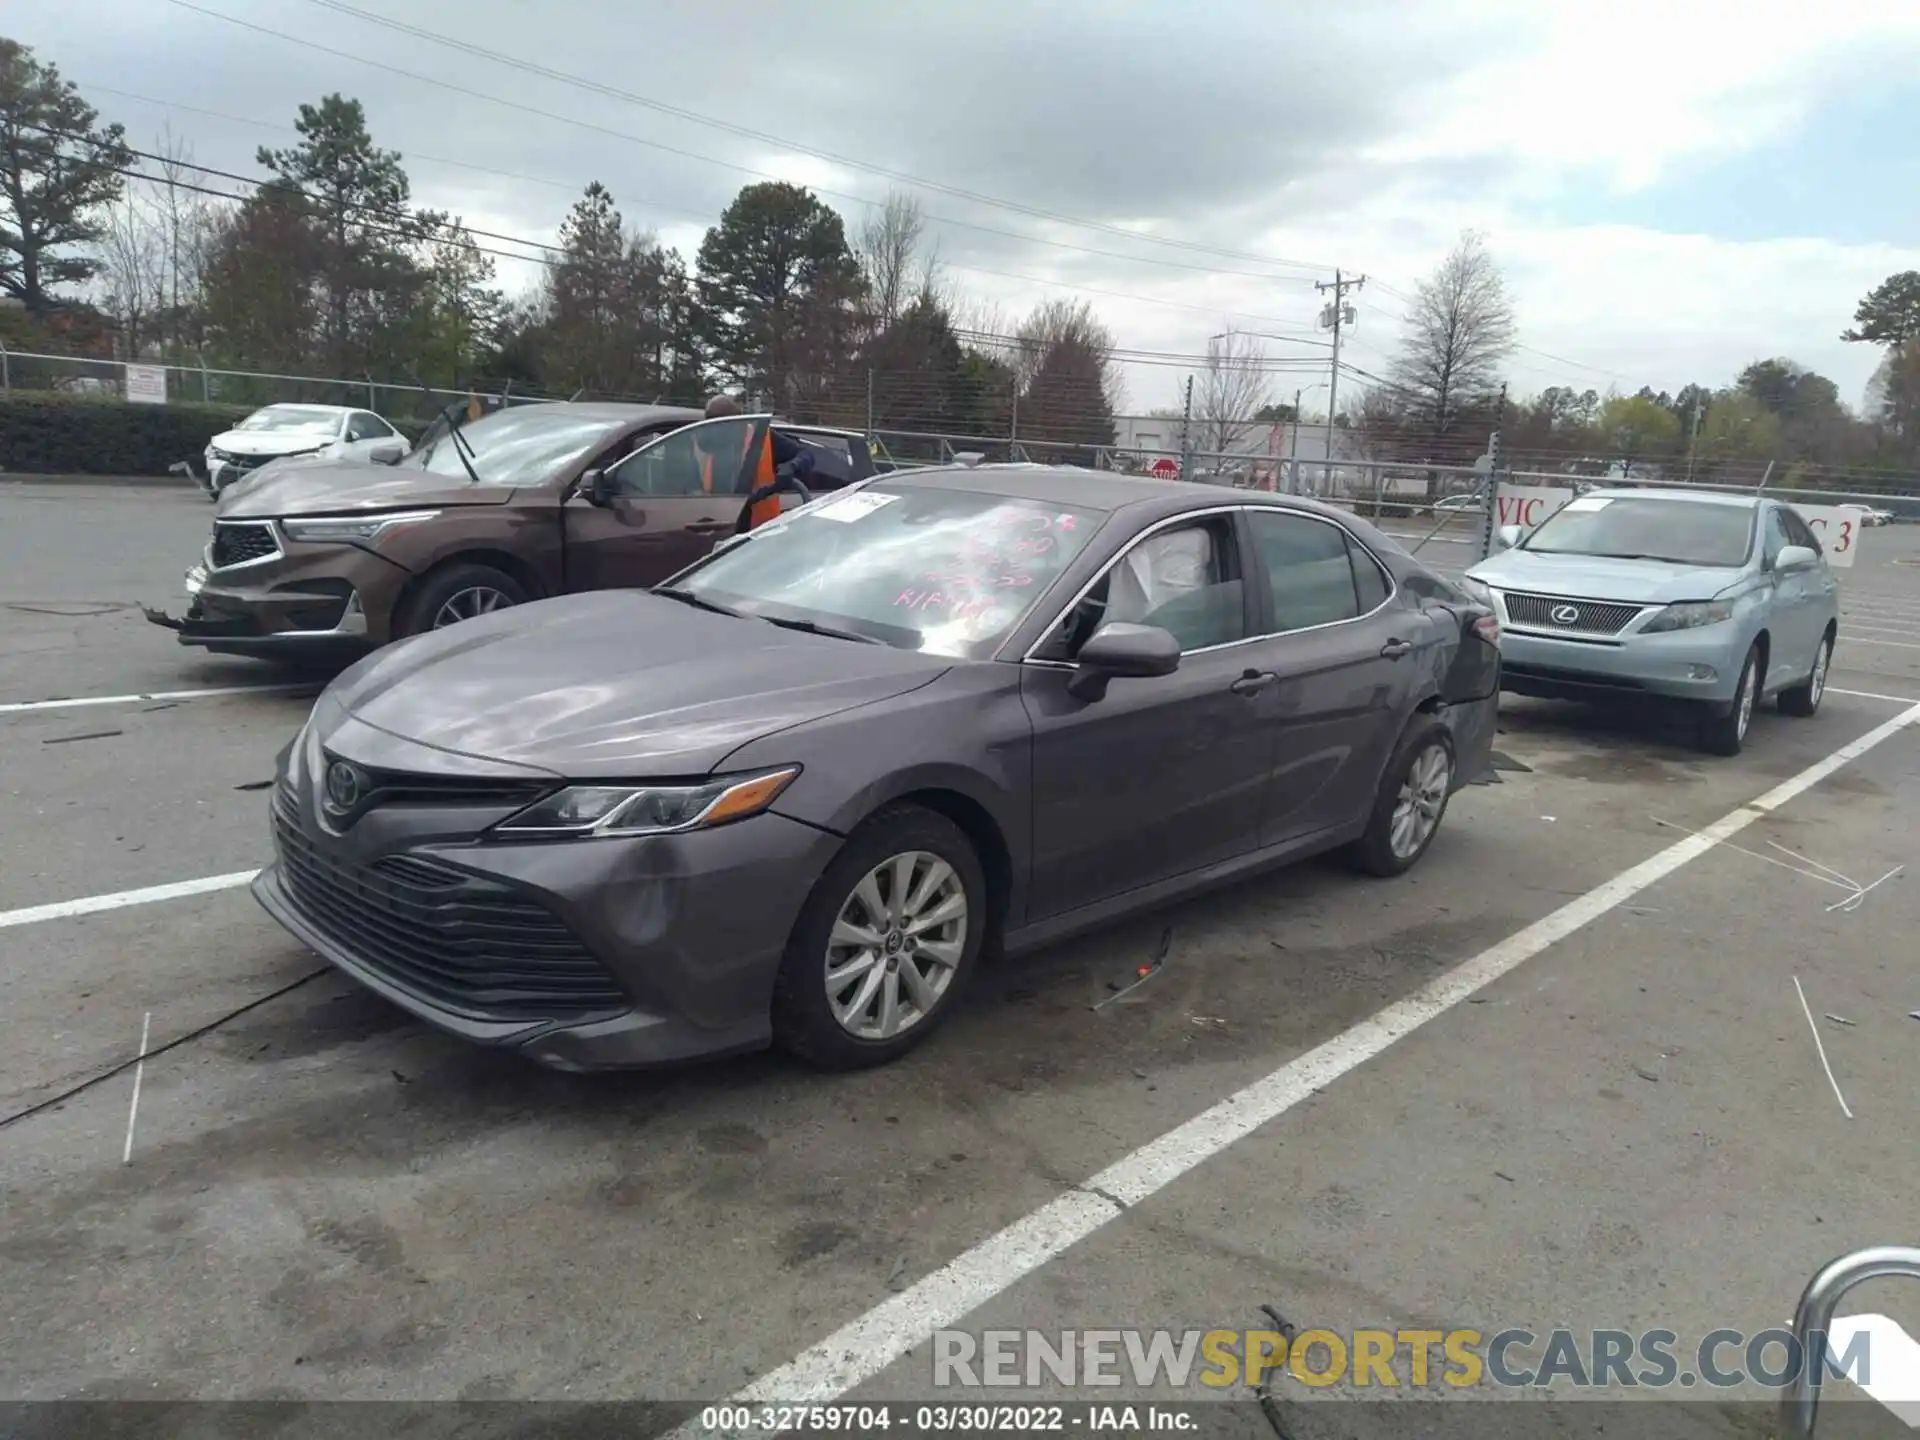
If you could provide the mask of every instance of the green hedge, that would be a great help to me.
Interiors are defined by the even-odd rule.
[[[137,404],[117,399],[53,393],[14,391],[0,395],[0,470],[21,473],[119,475],[164,475],[177,462],[192,459],[196,473],[204,469],[203,451],[213,436],[231,428],[257,407],[210,404]]]

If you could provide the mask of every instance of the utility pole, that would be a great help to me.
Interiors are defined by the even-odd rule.
[[[1363,287],[1366,279],[1363,275],[1350,280],[1345,279],[1341,270],[1337,269],[1334,283],[1316,282],[1315,289],[1321,292],[1332,291],[1333,299],[1320,313],[1320,328],[1332,331],[1332,351],[1326,443],[1325,485],[1327,495],[1331,496],[1333,489],[1333,430],[1337,412],[1337,386],[1343,328],[1357,323],[1356,311],[1345,301],[1346,291]]]
[[[1287,493],[1298,493],[1297,443],[1301,417],[1302,389],[1296,388],[1292,422],[1290,429],[1287,483]]]
[[[1697,394],[1692,409],[1687,465],[1687,480],[1690,484],[1694,479],[1695,454],[1702,407]]]
[[[1482,512],[1479,541],[1479,559],[1485,560],[1492,554],[1499,488],[1505,466],[1505,455],[1503,431],[1507,405],[1507,384],[1502,382],[1495,426],[1489,436],[1487,456],[1489,462],[1482,495]]]
[[[1194,379],[1190,374],[1186,382],[1180,448],[1180,479],[1190,479],[1191,457],[1190,435],[1193,405]]]

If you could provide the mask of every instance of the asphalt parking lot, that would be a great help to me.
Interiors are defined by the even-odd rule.
[[[140,616],[138,603],[178,603],[181,573],[204,541],[210,507],[186,488],[0,484],[0,1216],[0,1398],[717,1399],[751,1386],[771,1396],[927,1396],[930,1329],[1261,1326],[1261,1303],[1316,1327],[1763,1329],[1781,1323],[1820,1264],[1859,1245],[1911,1242],[1920,1163],[1911,1127],[1920,1062],[1920,894],[1913,816],[1920,803],[1920,526],[1868,531],[1852,568],[1828,699],[1812,721],[1763,712],[1742,757],[1713,760],[1657,725],[1511,699],[1503,711],[1501,783],[1463,790],[1423,865],[1388,883],[1312,863],[996,968],[931,1044],[888,1070],[827,1079],[766,1056],[661,1075],[570,1078],[444,1039],[328,971],[260,912],[240,882],[264,857],[272,756],[301,723],[312,687],[248,662],[198,659]],[[1880,1282],[1848,1303],[1920,1328],[1919,1286]],[[1116,1004],[1107,1002],[1172,930],[1165,969]],[[1438,541],[1420,553],[1457,570],[1467,551]]]

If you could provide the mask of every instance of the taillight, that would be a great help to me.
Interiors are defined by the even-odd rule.
[[[1497,647],[1501,637],[1500,623],[1495,615],[1489,614],[1480,617],[1473,622],[1473,630],[1484,642]]]

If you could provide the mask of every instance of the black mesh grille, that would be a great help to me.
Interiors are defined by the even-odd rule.
[[[516,890],[412,855],[392,855],[365,867],[327,856],[300,829],[290,795],[276,794],[274,828],[286,892],[303,918],[361,963],[403,989],[450,1010],[481,1019],[539,1021],[622,1011],[631,1005],[609,973],[553,913]]]
[[[1622,630],[1645,607],[1635,604],[1587,600],[1578,600],[1508,592],[1505,597],[1506,610],[1511,624],[1599,635],[1613,635]]]
[[[211,553],[214,567],[225,567],[275,554],[279,548],[271,526],[265,523],[221,521],[215,524]]]

